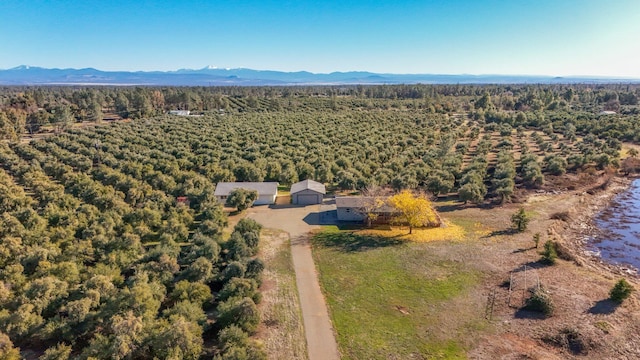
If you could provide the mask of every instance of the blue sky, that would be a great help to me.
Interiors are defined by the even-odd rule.
[[[572,75],[591,75],[640,77],[640,0],[489,0],[305,1],[272,0],[222,1],[187,0],[181,1],[129,1],[0,0],[0,70],[22,65],[67,68],[93,67],[103,70],[175,70],[181,68],[201,68],[209,65],[221,67],[322,72],[359,70],[392,73]]]

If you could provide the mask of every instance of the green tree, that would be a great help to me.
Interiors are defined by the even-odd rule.
[[[218,300],[225,301],[233,297],[239,297],[241,298],[246,297],[251,298],[257,305],[261,299],[260,293],[258,291],[258,285],[255,280],[246,278],[236,278],[231,279],[224,285],[222,289],[218,294]]]
[[[513,157],[510,152],[501,151],[498,155],[497,162],[494,174],[493,184],[496,192],[501,198],[501,203],[508,201],[513,193],[515,187],[515,183],[514,179],[516,172]]]
[[[65,130],[70,127],[73,123],[75,119],[73,116],[69,106],[57,106],[53,111],[52,121],[60,130]]]
[[[200,304],[201,305],[213,299],[210,288],[206,285],[201,283],[196,283],[184,280],[177,282],[174,289],[171,293],[169,297],[172,301],[176,302],[181,301],[190,301],[196,304]]]
[[[70,355],[71,355],[72,347],[63,343],[58,343],[56,346],[48,348],[43,355],[39,357],[39,360],[65,360],[69,359]],[[0,356],[0,359],[5,359]]]
[[[254,302],[251,298],[246,297],[244,298],[232,298],[225,302],[221,302],[218,307],[218,324],[223,328],[232,325],[236,325],[246,332],[251,333],[255,332],[260,321],[259,312]]]
[[[539,244],[541,237],[540,233],[535,233],[533,237],[534,244],[536,249],[539,247]]]
[[[523,232],[526,231],[530,219],[529,215],[525,212],[524,208],[520,207],[518,211],[512,215],[511,219],[512,225],[512,226],[515,230],[519,232]]]
[[[239,188],[233,190],[229,195],[226,200],[225,205],[229,207],[236,208],[240,212],[252,206],[254,202],[258,197],[258,191]]]
[[[553,315],[555,310],[555,306],[553,301],[548,292],[541,287],[535,289],[531,292],[531,296],[527,299],[524,308],[528,310],[535,311],[543,313],[546,317]]]
[[[521,175],[525,184],[532,187],[538,187],[544,184],[544,176],[535,155],[531,154],[525,154],[521,159]]]
[[[476,101],[474,105],[475,108],[478,109],[488,110],[494,108],[494,105],[491,100],[491,97],[488,92],[484,92],[481,98]]]
[[[543,263],[551,265],[556,263],[557,257],[558,257],[555,243],[551,240],[547,240],[544,245],[544,249],[542,255],[541,260]]]
[[[624,279],[620,279],[609,292],[610,298],[614,302],[621,303],[631,295],[634,290],[633,286]]]
[[[265,268],[264,263],[261,259],[255,258],[248,261],[246,266],[246,270],[244,276],[248,278],[253,279],[260,285],[261,281],[262,274]]]
[[[157,357],[163,359],[180,360],[178,359],[191,360],[195,360],[199,359],[203,349],[202,329],[199,325],[180,316],[177,316],[166,322],[159,322],[152,335],[151,346],[153,354]]]
[[[545,160],[547,164],[546,169],[549,172],[554,175],[563,175],[566,171],[567,164],[566,160],[562,157],[558,155],[554,155],[546,158]]]
[[[9,337],[5,333],[0,332],[0,360],[17,360],[21,359],[19,348],[15,348],[12,342]]]

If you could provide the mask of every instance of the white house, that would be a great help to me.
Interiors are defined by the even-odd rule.
[[[326,189],[324,184],[311,180],[306,180],[293,184],[291,187],[290,194],[291,192],[292,203],[298,205],[302,205],[321,204],[326,193]]]
[[[277,196],[278,188],[278,182],[221,182],[216,185],[216,188],[214,194],[220,203],[224,204],[227,198],[232,191],[239,188],[258,191],[258,198],[254,203],[254,205],[274,204]]]
[[[170,110],[169,113],[171,115],[185,116],[189,116],[190,115],[190,111],[188,110]]]

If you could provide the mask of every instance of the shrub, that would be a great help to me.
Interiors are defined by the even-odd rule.
[[[525,304],[524,309],[538,312],[543,313],[546,317],[553,315],[555,308],[553,301],[549,294],[541,287],[540,287],[531,291],[531,297],[527,299]]]
[[[556,260],[558,256],[557,252],[556,245],[553,241],[549,240],[547,240],[544,245],[544,250],[540,261],[546,264],[552,265],[555,264]]]
[[[634,289],[632,285],[628,283],[625,279],[620,279],[609,292],[610,298],[614,302],[621,303],[631,295],[631,293]]]

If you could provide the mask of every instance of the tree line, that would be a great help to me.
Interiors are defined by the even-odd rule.
[[[420,109],[434,113],[455,113],[472,111],[475,118],[491,118],[505,116],[505,112],[518,111],[522,112],[557,111],[575,116],[576,112],[583,112],[583,116],[605,110],[617,111],[630,115],[636,115],[640,89],[636,84],[589,85],[583,84],[565,85],[384,85],[370,86],[358,85],[334,87],[328,86],[270,87],[8,87],[0,88],[0,139],[14,140],[26,133],[32,134],[51,129],[65,129],[77,122],[98,122],[104,119],[140,118],[158,115],[168,111],[181,109],[197,112],[295,111],[307,108],[333,110],[355,108],[374,109],[405,108]]]

